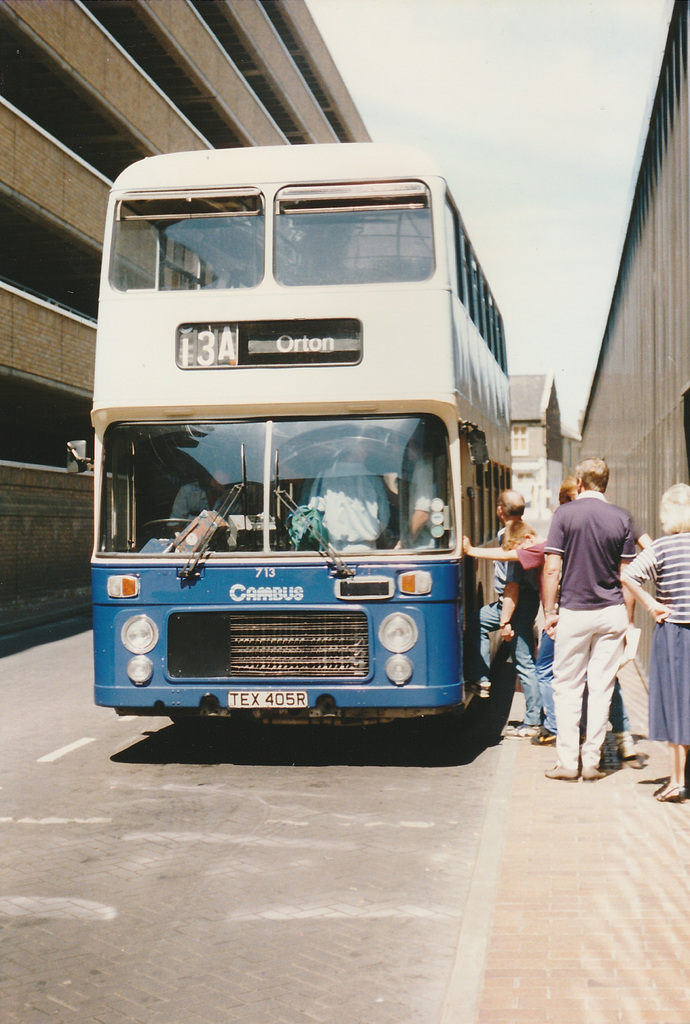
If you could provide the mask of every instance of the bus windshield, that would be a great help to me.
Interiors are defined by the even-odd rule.
[[[202,521],[215,524],[209,558],[254,552],[277,553],[332,550],[342,554],[405,550],[447,550],[455,543],[446,428],[438,418],[431,416],[175,423],[117,423],[106,431],[100,543],[101,552],[124,554],[139,552],[156,557],[177,557],[190,550],[189,537]]]
[[[290,286],[345,285],[374,283],[423,281],[430,277],[434,268],[430,199],[427,187],[417,182],[389,184],[337,186],[287,187],[278,192],[276,199],[274,274],[279,284]]]
[[[229,288],[252,288],[259,284],[263,275],[264,229],[263,205],[261,194],[253,190],[209,195],[193,193],[153,198],[131,196],[117,204],[110,283],[120,291],[145,290],[166,291]]]

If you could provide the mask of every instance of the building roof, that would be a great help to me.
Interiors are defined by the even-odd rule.
[[[510,376],[511,421],[532,421],[541,422],[548,406],[550,396],[553,383],[553,374],[549,372],[548,374]]]
[[[571,440],[578,441],[578,442],[582,440],[581,435],[578,431],[568,425],[561,422],[561,432],[563,437]]]

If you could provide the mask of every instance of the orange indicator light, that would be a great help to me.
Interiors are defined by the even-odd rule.
[[[140,581],[138,577],[126,575],[128,576],[113,576],[108,578],[107,585],[107,592],[109,597],[114,598],[130,598],[137,597],[140,592]]]
[[[399,577],[399,589],[401,593],[413,595],[425,595],[430,593],[432,588],[432,577],[430,573],[426,571],[419,570],[402,573]]]

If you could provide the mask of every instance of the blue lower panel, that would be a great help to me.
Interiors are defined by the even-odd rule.
[[[457,564],[434,566],[434,584],[431,596],[410,598],[397,592],[393,598],[369,602],[333,601],[333,583],[323,568],[308,567],[275,584],[255,601],[217,602],[221,593],[246,594],[236,586],[243,577],[235,570],[205,568],[204,586],[182,591],[173,571],[140,569],[141,592],[137,600],[109,600],[104,593],[108,570],[94,569],[94,597],[95,700],[99,705],[140,709],[191,709],[212,698],[225,710],[230,689],[252,694],[265,691],[306,691],[309,707],[315,707],[320,696],[328,695],[342,709],[389,709],[453,707],[462,700]],[[386,664],[392,654],[379,641],[380,624],[394,612],[404,613],[416,625],[416,642],[405,654],[412,664],[412,678],[404,685],[396,685],[387,677]],[[122,632],[127,621],[143,615],[154,624],[156,643],[144,655],[151,662],[151,679],[137,686],[128,677],[128,664],[135,655],[123,645]],[[302,594],[299,604],[272,600],[276,595]],[[307,603],[304,597],[314,595],[331,600]]]
[[[455,707],[461,703],[462,691],[459,686],[420,688],[409,684],[391,691],[388,687],[360,689],[331,686],[307,686],[309,707],[316,707],[320,696],[332,696],[338,709],[424,709],[444,707]],[[211,684],[202,688],[178,688],[151,686],[144,692],[140,689],[112,691],[100,686],[96,686],[96,704],[103,706],[149,709],[155,708],[157,704],[171,710],[199,707],[203,698],[215,697],[221,708],[228,708],[228,685],[222,686]],[[275,682],[275,689],[302,690],[300,684]],[[272,690],[264,684],[245,684],[248,695],[257,690]],[[251,704],[235,705],[236,710],[253,710]]]

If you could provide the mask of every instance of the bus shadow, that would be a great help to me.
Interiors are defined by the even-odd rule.
[[[91,612],[26,628],[0,636],[0,658],[23,652],[31,648],[58,641],[93,629]]]
[[[170,725],[148,733],[139,741],[110,757],[115,764],[170,764],[208,765],[217,764],[284,766],[393,766],[440,767],[459,766],[471,763],[485,750],[499,742],[509,714],[514,684],[514,671],[494,680],[489,699],[473,698],[462,714],[403,721],[382,725],[341,727],[319,726],[267,726],[249,722],[237,723],[228,719],[208,718]]]

